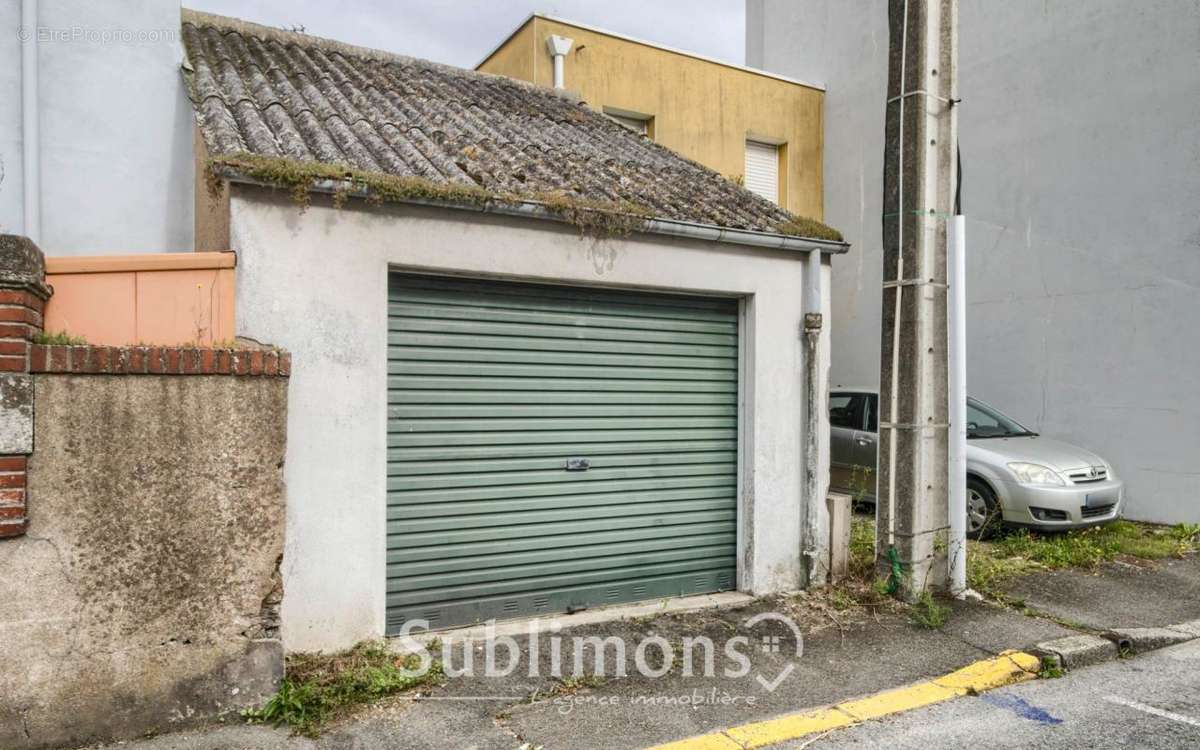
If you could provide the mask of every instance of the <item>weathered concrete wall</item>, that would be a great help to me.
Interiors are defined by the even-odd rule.
[[[284,568],[283,636],[287,650],[337,649],[384,633],[386,578],[387,285],[389,268],[514,279],[741,296],[745,299],[741,324],[743,414],[739,442],[739,589],[761,594],[796,588],[800,577],[804,376],[802,336],[806,256],[797,253],[643,235],[597,241],[580,238],[577,229],[544,221],[480,215],[472,212],[407,206],[366,208],[354,203],[338,211],[319,199],[304,213],[279,192],[234,186],[230,235],[238,258],[238,334],[283,345],[293,354],[286,475],[289,490],[287,545]],[[823,444],[815,471],[827,478],[828,451]],[[824,515],[824,488],[818,489],[818,513]],[[827,263],[822,274],[823,289],[829,286]],[[827,342],[819,355],[827,363]]]
[[[180,0],[140,0],[136,2],[93,2],[89,0],[39,0],[38,30],[23,28],[20,0],[0,1],[0,180],[0,232],[31,233],[23,224],[21,40],[28,37],[38,48],[42,233],[38,240],[43,251],[52,255],[139,252],[190,251],[193,247],[193,113],[181,77]]]
[[[282,674],[282,650],[277,638],[278,564],[282,554],[284,523],[284,461],[287,382],[285,378],[210,376],[35,375],[35,451],[28,463],[29,527],[25,537],[0,541],[0,748],[55,747],[102,737],[124,737],[176,727],[203,716],[261,702]]]
[[[1200,5],[1193,0],[1090,0],[1086,2],[960,0],[960,123],[968,262],[968,390],[1039,431],[1087,446],[1109,460],[1128,484],[1129,516],[1163,522],[1200,521],[1200,476],[1194,463],[1200,451],[1200,395],[1193,375],[1200,370],[1200,328],[1195,325],[1200,268],[1200,129]],[[772,71],[827,85],[824,152],[825,220],[843,231],[853,250],[834,262],[833,384],[877,386],[879,362],[883,124],[887,55],[887,4],[873,0],[748,0],[747,59]]]

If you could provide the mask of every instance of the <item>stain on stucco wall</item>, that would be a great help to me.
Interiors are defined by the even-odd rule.
[[[282,675],[282,649],[278,640],[279,564],[283,549],[285,499],[282,473],[285,445],[287,379],[275,378],[36,375],[35,380],[35,451],[28,464],[29,530],[24,538],[0,541],[0,748],[48,747],[175,728],[197,719],[261,702]]]

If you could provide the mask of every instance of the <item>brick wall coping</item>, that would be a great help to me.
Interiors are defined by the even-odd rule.
[[[246,348],[214,348],[151,346],[47,345],[35,344],[30,349],[30,373],[133,375],[191,375],[290,376],[291,353],[277,350]]]

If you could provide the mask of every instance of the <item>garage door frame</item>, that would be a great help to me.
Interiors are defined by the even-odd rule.
[[[749,574],[746,558],[749,548],[753,509],[746,500],[746,488],[752,480],[747,475],[749,464],[746,457],[752,455],[753,433],[753,340],[748,329],[753,295],[622,285],[586,284],[577,281],[467,273],[455,273],[438,270],[389,265],[385,287],[390,289],[393,275],[417,276],[460,281],[502,284],[506,283],[633,293],[728,300],[737,303],[736,319],[737,341],[736,361],[735,474],[735,567],[733,577],[733,590],[747,591]],[[388,536],[386,522],[383,537],[384,558],[386,567]],[[387,597],[383,597],[384,621],[387,622]],[[540,614],[517,615],[516,619],[544,616]],[[463,623],[450,623],[447,628],[463,627]],[[386,513],[388,495],[385,491],[384,504]],[[393,636],[392,628],[387,626],[386,632]],[[385,294],[385,307],[390,295]],[[435,623],[431,629],[439,629]]]

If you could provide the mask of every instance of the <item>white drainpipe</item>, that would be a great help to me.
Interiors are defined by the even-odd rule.
[[[951,427],[949,438],[949,506],[948,510],[949,526],[948,562],[950,570],[950,588],[953,595],[960,596],[967,592],[966,567],[966,531],[967,527],[966,486],[967,463],[966,448],[966,308],[965,271],[965,216],[955,214],[949,225],[948,261],[949,303],[949,420]]]
[[[37,0],[22,0],[21,20],[22,122],[23,204],[23,233],[37,244],[40,240],[41,219],[40,212],[40,164],[38,84]]]
[[[553,88],[560,89],[565,88],[564,75],[564,57],[570,50],[573,43],[572,39],[551,34],[546,40],[546,45],[549,53],[553,58]]]

